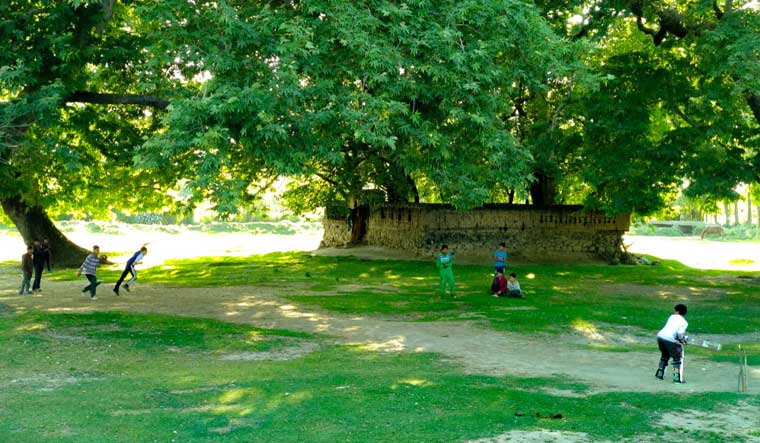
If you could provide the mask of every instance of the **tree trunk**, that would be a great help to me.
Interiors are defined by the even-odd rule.
[[[556,189],[556,184],[554,178],[547,175],[545,173],[536,171],[534,174],[537,179],[530,185],[530,192],[532,204],[540,207],[553,205],[555,203]]]
[[[739,200],[737,199],[734,205],[735,215],[734,222],[734,226],[739,226],[740,224],[740,215]]]
[[[729,203],[725,202],[723,202],[723,209],[724,219],[722,225],[726,226],[730,226],[731,207]]]
[[[26,244],[32,244],[35,239],[40,241],[45,238],[50,239],[51,259],[51,266],[58,267],[78,267],[90,251],[76,245],[65,237],[57,228],[41,206],[29,206],[18,196],[0,199],[4,213],[13,221]]]
[[[352,230],[350,244],[355,245],[361,243],[364,239],[367,229],[367,225],[369,217],[369,206],[365,204],[360,205],[351,209],[350,215]]]
[[[753,210],[751,193],[748,192],[747,197],[747,220],[746,224],[751,226],[752,225],[753,215]]]

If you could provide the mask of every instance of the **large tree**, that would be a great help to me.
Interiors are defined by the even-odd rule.
[[[149,49],[159,36],[143,24],[133,4],[117,5],[115,0],[93,1],[46,1],[12,0],[0,4],[2,50],[0,58],[0,201],[4,212],[16,226],[26,242],[49,236],[54,251],[53,260],[62,265],[78,264],[86,250],[68,242],[49,218],[49,211],[71,213],[83,216],[99,216],[115,205],[125,207],[159,207],[167,202],[165,194],[154,192],[173,184],[171,179],[151,171],[134,169],[133,152],[159,125],[153,115],[169,106],[167,99],[179,83],[164,73],[170,63]]]
[[[736,184],[757,181],[760,170],[758,95],[760,91],[760,16],[755,3],[729,0],[723,3],[697,0],[677,2],[625,0],[579,1],[572,0],[540,1],[546,19],[573,41],[587,41],[591,49],[582,60],[599,81],[590,83],[581,77],[544,96],[528,96],[517,111],[521,117],[522,129],[531,138],[536,184],[557,184],[538,188],[555,196],[547,200],[583,202],[587,207],[614,213],[634,211],[645,215],[662,208],[677,189],[687,184],[686,194],[708,202],[735,198]]]
[[[383,190],[389,201],[413,201],[419,198],[418,182],[433,183],[442,201],[469,208],[488,200],[497,183],[516,188],[530,179],[530,155],[514,135],[510,118],[517,89],[539,94],[551,83],[567,76],[566,61],[572,58],[572,47],[555,35],[532,5],[513,0],[379,1],[337,1],[318,0],[282,3],[221,3],[215,8],[177,8],[159,18],[171,26],[170,45],[176,48],[192,47],[195,67],[208,78],[200,94],[174,102],[167,123],[170,130],[148,143],[142,157],[150,166],[182,165],[196,194],[222,201],[221,208],[228,208],[251,191],[250,184],[265,174],[295,175],[305,186],[295,194],[319,197],[313,202],[323,204],[328,197],[348,201],[369,185]]]

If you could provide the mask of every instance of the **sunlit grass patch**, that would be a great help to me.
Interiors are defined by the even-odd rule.
[[[661,432],[656,422],[663,414],[688,409],[708,413],[748,401],[745,397],[734,394],[685,395],[624,393],[590,394],[587,387],[567,379],[478,376],[465,374],[462,369],[428,353],[382,353],[359,346],[327,346],[290,360],[221,360],[211,351],[230,352],[238,348],[237,338],[251,335],[274,341],[273,347],[288,346],[276,340],[293,338],[287,331],[274,332],[202,319],[132,314],[84,315],[30,313],[1,317],[0,380],[3,411],[0,434],[11,441],[31,441],[43,443],[176,441],[241,443],[300,441],[307,434],[309,442],[378,442],[463,441],[497,435],[514,429],[565,432],[581,430],[595,440],[616,440]],[[300,337],[306,342],[319,341],[319,337]],[[75,335],[86,337],[87,341],[70,340]],[[24,326],[46,324],[45,329]],[[718,438],[708,432],[706,438]]]

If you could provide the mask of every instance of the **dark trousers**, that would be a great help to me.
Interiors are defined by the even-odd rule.
[[[40,289],[41,282],[41,278],[43,271],[44,266],[44,262],[40,263],[34,263],[34,282],[33,280],[32,290],[36,290]]]
[[[683,352],[683,348],[681,344],[672,342],[659,338],[657,338],[658,346],[661,353],[661,356],[659,364],[659,368],[664,370],[668,366],[668,362],[672,357],[672,364],[674,368],[680,369]]]
[[[90,284],[82,289],[82,293],[89,291],[90,291],[91,295],[91,297],[95,297],[96,295],[96,289],[100,282],[98,282],[95,275],[89,274],[85,275],[88,280]]]
[[[136,276],[132,266],[128,264],[125,268],[115,285],[115,290],[118,291],[122,283],[128,274],[131,274],[134,279]]]

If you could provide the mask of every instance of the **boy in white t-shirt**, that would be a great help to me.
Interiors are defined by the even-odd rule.
[[[661,353],[659,368],[654,376],[660,380],[664,379],[664,374],[669,360],[672,358],[674,371],[673,381],[677,383],[682,383],[683,379],[681,375],[681,363],[685,341],[685,332],[688,324],[684,317],[687,312],[687,307],[682,304],[677,304],[674,309],[674,314],[669,317],[665,326],[658,332],[657,337],[658,346]]]

